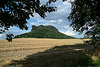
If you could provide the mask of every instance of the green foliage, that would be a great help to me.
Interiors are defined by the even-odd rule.
[[[69,17],[69,20],[72,20],[71,27],[72,25],[73,29],[79,32],[83,32],[84,30],[88,30],[90,26],[91,28],[92,26],[91,31],[94,30],[95,30],[95,26],[97,30],[99,27],[100,29],[100,22],[99,24],[100,20],[100,14],[99,16],[100,12],[98,9],[99,7],[100,9],[100,0],[75,0],[72,4],[72,9],[71,13]],[[97,31],[100,32],[100,30]],[[95,32],[97,33],[96,30]]]
[[[100,67],[100,57],[99,60],[97,62],[98,66],[96,67]]]
[[[15,38],[48,38],[61,39],[73,39],[75,37],[68,36],[57,31],[49,29],[37,29],[37,30],[27,33],[26,33],[19,35],[15,36]]]
[[[91,57],[87,57],[89,58],[79,58],[77,62],[77,66],[80,67],[85,67],[92,66],[96,66],[96,64],[94,64],[94,62]]]
[[[38,13],[42,18],[45,18],[46,17],[46,13],[49,12],[49,13],[56,10],[56,8],[54,7],[49,6],[50,3],[55,2],[57,1],[55,0],[49,0],[46,4],[42,5],[41,4],[40,0],[3,0],[5,1],[0,0],[0,33],[3,33],[6,29],[7,31],[9,27],[12,26],[16,26],[20,28],[20,29],[24,29],[27,30],[28,28],[26,24],[27,24],[27,20],[30,19],[30,16],[34,17],[34,13]]]
[[[87,32],[85,34],[86,36],[92,38],[92,41],[99,37],[100,39],[100,14],[99,16],[100,12],[98,9],[99,7],[100,9],[100,0],[74,0],[76,1],[72,2],[72,8],[71,13],[68,18],[70,18],[68,19],[72,21],[71,25],[73,28],[75,30],[81,33],[86,30]],[[100,44],[100,41],[96,41],[99,42]],[[94,44],[95,46],[95,43]]]
[[[100,37],[94,37],[96,38],[92,38],[91,42],[91,46],[92,44],[97,50],[99,48],[100,42]]]

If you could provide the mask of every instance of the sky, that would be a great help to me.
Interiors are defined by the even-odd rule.
[[[64,33],[64,34],[78,38],[83,38],[84,36],[85,31],[84,33],[83,31],[83,34],[79,35],[79,32],[73,31],[73,28],[69,26],[71,23],[70,21],[69,23],[69,20],[67,18],[69,15],[71,11],[71,4],[67,1],[63,2],[60,0],[55,3],[50,4],[50,6],[54,6],[57,7],[57,11],[49,13],[46,13],[46,16],[48,16],[44,19],[40,17],[37,13],[34,13],[34,17],[31,17],[30,15],[30,19],[26,21],[28,22],[27,25],[29,28],[28,30],[21,30],[18,28],[14,26],[14,27],[9,28],[9,31],[6,31],[6,33],[13,33],[15,36],[18,35],[28,32],[30,32],[32,28],[32,25],[37,25],[35,26],[44,25],[51,25],[57,28],[59,32]],[[5,39],[6,37],[6,35],[4,34],[0,34],[0,39]],[[45,4],[48,0],[41,0],[41,4]]]

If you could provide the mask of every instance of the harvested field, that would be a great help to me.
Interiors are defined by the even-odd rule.
[[[85,51],[83,50],[87,49],[89,50],[93,48],[93,46],[87,45],[83,45],[83,41],[80,39],[48,39],[40,38],[42,39],[34,38],[22,38],[20,39],[13,39],[13,42],[8,42],[5,40],[0,40],[0,66],[3,67],[1,66],[9,64],[12,65],[19,65],[19,67],[27,67],[33,65],[31,66],[35,65],[33,64],[38,65],[38,63],[41,65],[46,62],[47,64],[50,61],[51,62],[55,60],[57,61],[53,64],[55,65],[57,63],[59,63],[58,60],[64,59],[65,56],[67,60],[69,57],[73,58],[73,55],[78,57],[79,52],[81,54],[79,55],[85,56],[82,54],[85,54],[81,51]],[[70,54],[72,53],[70,52],[76,52],[74,53]],[[39,62],[43,62],[43,63],[39,63]],[[15,61],[12,60],[17,60]],[[60,67],[60,65],[58,66],[59,67]],[[36,66],[38,67],[40,66]],[[45,67],[44,65],[43,67]],[[47,67],[49,67],[48,65]],[[56,67],[58,67],[56,66],[54,66]],[[75,54],[77,55],[74,55]],[[34,60],[36,61],[33,61]]]

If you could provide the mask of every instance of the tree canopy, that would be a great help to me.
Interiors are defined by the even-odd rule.
[[[56,10],[56,7],[52,7],[48,5],[51,4],[49,3],[56,2],[56,0],[49,0],[45,5],[41,5],[40,0],[2,0],[4,1],[0,0],[0,33],[2,33],[6,30],[9,30],[7,29],[11,27],[9,26],[16,26],[20,28],[20,29],[24,29],[27,30],[28,28],[26,24],[28,19],[30,19],[30,16],[34,17],[34,13],[38,13],[42,18],[45,18],[46,17],[45,13],[46,15],[46,12],[51,12]]]
[[[95,37],[99,35],[100,33],[100,10],[99,12],[100,4],[100,0],[74,0],[74,2],[72,4],[71,13],[68,18],[70,18],[68,19],[72,21],[71,25],[73,28],[75,30],[81,33],[85,30],[87,30],[86,35],[90,36],[91,37]]]
[[[56,11],[56,7],[53,7],[49,6],[50,3],[58,1],[56,0],[50,0],[45,4],[41,5],[40,0],[6,0],[2,1],[0,0],[0,33],[4,32],[6,29],[7,31],[10,26],[16,26],[20,28],[21,29],[25,29],[27,30],[28,28],[26,24],[28,19],[30,19],[30,16],[33,16],[34,18],[34,13],[38,13],[42,18],[45,18],[46,16],[46,12],[49,12]],[[86,34],[87,36],[95,38],[96,37],[100,37],[100,10],[99,12],[100,4],[100,0],[74,0],[73,2],[69,2],[72,4],[71,12],[68,18],[70,18],[68,19],[72,21],[70,22],[72,22],[70,26],[72,26],[74,30],[75,30],[81,33],[85,30],[87,30]],[[65,1],[67,0],[63,0],[61,1]]]
[[[94,44],[94,47],[98,48],[98,45],[100,45],[100,10],[99,12],[100,4],[100,0],[74,0],[74,2],[72,2],[72,5],[71,12],[68,18],[70,18],[68,19],[72,21],[72,22],[70,26],[72,26],[74,30],[75,30],[81,33],[86,30],[87,30],[85,34],[85,36],[92,38],[91,43],[93,46]]]

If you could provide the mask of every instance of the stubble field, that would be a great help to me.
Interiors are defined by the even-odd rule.
[[[60,56],[62,52],[63,53],[65,54],[66,52],[68,53],[75,52],[75,54],[80,53],[76,51],[86,50],[84,49],[90,49],[94,47],[90,46],[88,48],[88,45],[83,45],[83,43],[82,39],[46,39],[40,38],[42,39],[34,38],[21,38],[19,39],[13,39],[13,42],[8,42],[5,40],[0,40],[0,66],[2,66],[6,64],[9,64],[13,62],[13,60],[18,60],[16,61],[20,62],[21,59],[22,64],[20,63],[17,63],[17,65],[21,65],[23,66],[25,64],[24,62],[28,63],[26,62],[30,59],[27,58],[33,58],[31,57],[35,58],[35,61],[34,62],[38,61],[36,62],[38,62],[40,57],[43,58],[44,56],[46,60],[47,55],[49,59],[50,60],[51,60],[55,58],[55,56],[56,56],[59,55],[59,59],[60,58],[64,56]],[[51,59],[50,58],[48,55],[49,55],[52,56]],[[43,61],[43,59],[40,59],[41,60]],[[55,54],[55,55],[54,57],[53,55]],[[38,59],[37,57],[38,55]],[[31,59],[30,61],[32,61]],[[30,65],[29,63],[28,65]],[[25,61],[22,61],[23,60]]]

